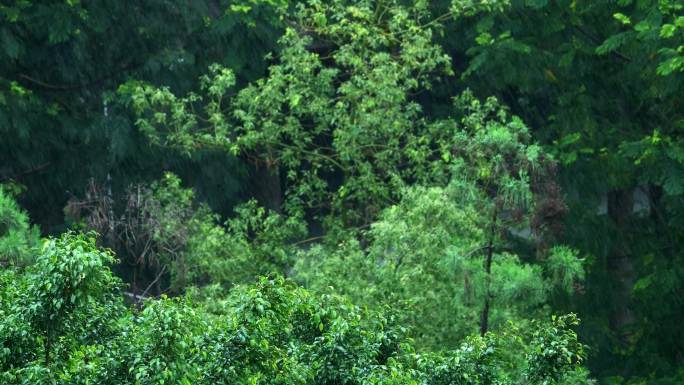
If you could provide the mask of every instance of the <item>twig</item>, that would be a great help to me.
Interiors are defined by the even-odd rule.
[[[143,292],[141,295],[141,297],[145,297],[147,293],[151,288],[161,277],[164,273],[166,269],[166,265],[164,265],[157,276],[156,277],[148,286]]]

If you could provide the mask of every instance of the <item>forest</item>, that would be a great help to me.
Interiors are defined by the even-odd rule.
[[[14,385],[214,385],[671,385],[684,384],[684,203],[684,119],[684,1],[675,0],[0,0],[0,384]]]

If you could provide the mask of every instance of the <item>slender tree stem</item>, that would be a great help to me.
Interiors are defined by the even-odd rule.
[[[46,334],[45,347],[45,367],[49,366],[50,362],[51,339],[50,327],[48,326],[47,326],[45,336]]]
[[[480,333],[483,337],[487,333],[489,320],[491,292],[490,294],[491,276],[491,268],[493,256],[494,239],[496,235],[496,224],[498,212],[497,208],[495,208],[493,214],[490,235],[487,248],[487,253],[484,266],[486,277],[485,276],[486,283],[485,296],[483,309],[481,314],[480,325]]]

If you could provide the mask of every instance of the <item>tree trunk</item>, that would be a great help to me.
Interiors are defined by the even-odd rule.
[[[631,294],[635,278],[635,272],[630,247],[630,218],[632,214],[634,202],[632,190],[621,189],[608,192],[608,214],[614,226],[613,238],[607,259],[607,265],[611,289],[610,297],[611,301],[611,309],[609,317],[611,330],[624,346],[628,346],[631,334],[629,328],[635,319],[631,306]]]
[[[493,253],[493,240],[490,240],[487,250],[487,254],[485,262],[486,284],[485,297],[483,309],[481,314],[480,325],[480,333],[483,337],[487,333],[488,329],[489,316],[490,306],[490,292],[491,268]]]
[[[135,294],[139,293],[138,292],[137,282],[139,266],[137,263],[133,266],[132,278],[131,287],[131,291]]]
[[[493,256],[494,240],[496,233],[497,210],[495,209],[493,214],[491,228],[490,237],[487,248],[487,252],[484,266],[486,275],[485,278],[485,299],[480,321],[480,333],[483,337],[487,333],[488,329],[491,295],[490,291],[491,277],[491,268]]]
[[[45,353],[44,351],[45,357],[45,365],[46,367],[50,365],[50,356],[52,340],[51,335],[50,328],[51,327],[47,326],[45,336],[45,347],[44,345]]]
[[[159,263],[158,261],[155,267],[155,277],[154,284],[155,288],[156,296],[160,296],[162,294],[161,281],[161,275],[163,274],[163,270],[160,267]]]
[[[256,164],[255,183],[258,189],[257,198],[264,207],[278,213],[282,212],[282,207],[283,201],[282,194],[280,173],[277,165],[263,164]]]

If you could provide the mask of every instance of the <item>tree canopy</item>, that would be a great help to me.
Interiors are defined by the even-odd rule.
[[[681,140],[684,69],[684,5],[674,0],[436,0],[367,0],[21,1],[0,4],[0,382],[11,384],[611,384],[680,384],[684,379],[684,331],[677,317],[684,312],[681,215],[684,209],[684,147]]]

